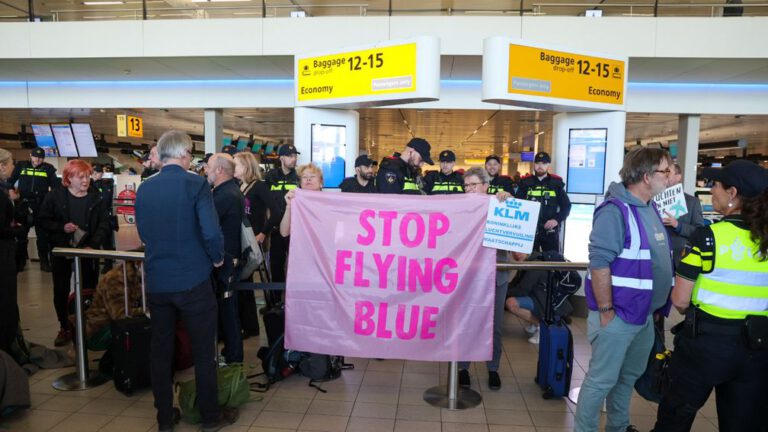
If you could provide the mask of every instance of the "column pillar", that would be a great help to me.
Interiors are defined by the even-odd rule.
[[[206,109],[204,112],[204,123],[205,145],[205,153],[215,153],[220,151],[223,141],[223,109]]]
[[[693,195],[695,191],[698,154],[699,147],[700,125],[700,115],[680,114],[678,123],[677,160],[682,170],[683,177],[682,182],[684,191],[689,194]]]

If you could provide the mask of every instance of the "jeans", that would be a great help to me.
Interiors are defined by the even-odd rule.
[[[575,418],[575,432],[593,432],[598,430],[602,401],[607,399],[607,415],[606,432],[624,432],[630,423],[629,411],[631,398],[635,383],[645,370],[654,339],[652,315],[648,315],[644,325],[635,325],[626,323],[618,315],[603,328],[600,324],[600,313],[590,310],[588,317],[588,339],[592,347],[592,355],[588,371],[580,391]]]
[[[198,398],[198,405],[204,425],[217,422],[219,418],[216,349],[217,303],[210,280],[207,279],[200,284],[187,291],[147,294],[151,313],[152,324],[151,357],[150,361],[152,389],[155,400],[158,425],[171,425],[173,418],[173,365],[177,315],[183,319],[189,333],[194,362],[196,387]]]
[[[502,350],[502,332],[504,313],[504,308],[507,290],[507,282],[497,285],[495,290],[494,307],[493,334],[493,353],[492,360],[485,362],[489,372],[494,372],[498,371]],[[468,369],[470,364],[469,362],[458,362],[459,369]]]

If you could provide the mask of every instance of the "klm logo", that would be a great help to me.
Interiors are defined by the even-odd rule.
[[[508,208],[498,208],[498,207],[494,209],[494,216],[501,217],[513,220],[520,221],[529,221],[530,217],[530,213],[512,209]]]

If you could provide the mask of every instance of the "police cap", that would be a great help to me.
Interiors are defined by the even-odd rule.
[[[45,158],[45,151],[41,147],[37,147],[33,149],[32,148],[30,155],[36,157],[41,158]]]
[[[231,155],[229,156],[234,156],[237,152],[237,147],[236,147],[232,145],[226,145],[222,147],[222,152]]]
[[[284,144],[279,147],[278,152],[278,156],[289,156],[295,154],[300,154],[293,145],[289,144]]]
[[[376,163],[367,155],[361,155],[356,158],[354,167],[356,168],[360,166],[371,166]]]
[[[750,161],[741,159],[731,162],[723,168],[705,168],[702,173],[702,177],[715,181],[719,181],[728,187],[735,187],[738,194],[746,198],[752,198],[761,194],[768,188],[768,171],[760,166]]]
[[[534,162],[537,163],[551,163],[551,158],[549,154],[545,152],[539,152],[535,155]]]
[[[486,163],[491,160],[494,160],[498,162],[499,163],[501,163],[501,158],[497,155],[490,155],[486,157],[485,162]]]
[[[456,161],[456,157],[455,153],[449,150],[443,150],[439,155],[439,161],[442,162],[454,162]]]
[[[421,138],[412,138],[406,146],[412,148],[418,152],[426,164],[435,165],[430,155],[431,146],[425,139]]]

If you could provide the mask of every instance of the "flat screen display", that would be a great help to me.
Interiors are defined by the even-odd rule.
[[[571,211],[565,222],[564,233],[564,255],[566,259],[575,262],[589,262],[588,250],[589,238],[592,228],[593,215],[595,208],[595,204],[572,203]]]
[[[223,136],[222,143],[222,147],[232,144],[233,136],[228,134],[224,134]]]
[[[80,157],[96,157],[98,156],[93,134],[90,123],[72,123],[71,126],[78,152]]]
[[[72,130],[69,124],[52,124],[51,126],[58,150],[59,156],[64,157],[77,157],[79,156]]]
[[[261,150],[263,146],[263,143],[258,141],[254,141],[251,151],[254,153],[259,153]]]
[[[36,145],[44,150],[46,157],[54,157],[58,156],[56,144],[50,124],[32,124],[33,133],[35,137]]]
[[[334,125],[312,124],[311,131],[311,160],[320,167],[323,173],[324,181],[323,187],[336,188],[344,180],[345,168],[345,162],[344,157],[346,153],[346,126],[340,125]]]
[[[568,160],[567,193],[604,194],[605,161],[607,144],[607,129],[601,128],[599,129],[570,129],[569,134]]]
[[[521,162],[533,162],[535,157],[535,156],[534,152],[529,151],[525,151],[520,153],[521,157]]]
[[[243,151],[248,146],[250,142],[249,138],[245,137],[239,137],[237,142],[237,146],[236,147],[238,152]]]
[[[275,149],[275,145],[273,144],[267,144],[265,149],[264,154],[267,155],[274,153]]]

